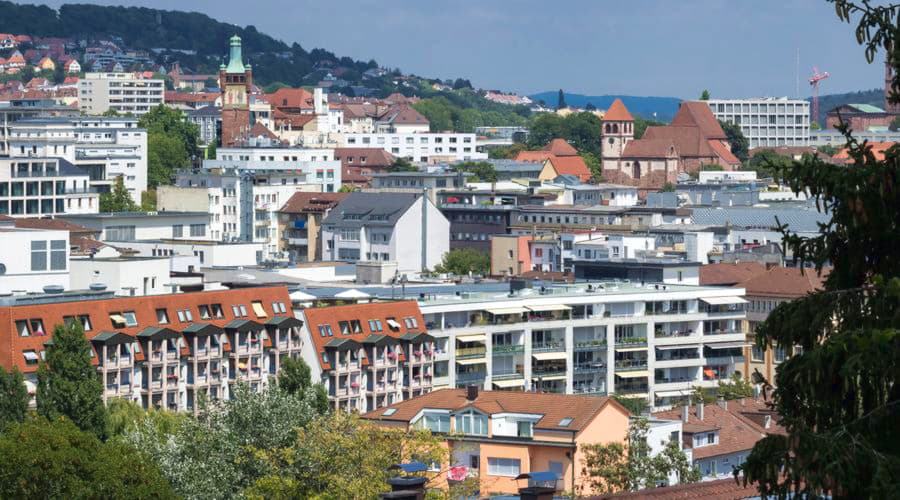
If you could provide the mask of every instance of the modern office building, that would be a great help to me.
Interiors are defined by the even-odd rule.
[[[90,185],[90,179],[88,171],[60,158],[28,157],[26,158],[0,159],[0,215],[16,217],[42,217],[65,214],[96,214],[99,210],[99,195]]]
[[[322,149],[270,146],[259,145],[239,148],[218,148],[215,160],[204,160],[203,168],[235,171],[260,173],[268,171],[280,171],[294,174],[293,177],[301,176],[305,183],[321,185],[320,192],[337,192],[341,185],[341,162],[335,159],[333,149]]]
[[[97,115],[113,110],[120,114],[130,114],[138,116],[145,114],[155,107],[163,104],[165,90],[164,81],[160,79],[149,79],[137,78],[134,73],[87,73],[78,81],[78,99],[80,110],[87,114]]]
[[[772,146],[808,146],[810,138],[810,104],[807,100],[776,98],[729,99],[712,99],[706,101],[715,117],[719,120],[739,125],[744,136],[748,139],[750,148]]]
[[[476,135],[469,133],[352,133],[344,134],[341,140],[340,148],[367,148],[378,147],[398,157],[404,157],[416,162],[433,163],[488,159],[488,154],[476,151]]]

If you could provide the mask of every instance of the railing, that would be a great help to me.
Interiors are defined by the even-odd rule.
[[[741,328],[735,328],[733,329],[717,329],[709,331],[704,330],[704,335],[716,335],[737,334],[744,333]]]
[[[647,360],[615,360],[615,370],[620,371],[639,370],[647,368]]]
[[[483,381],[486,377],[486,372],[482,371],[477,371],[473,372],[468,372],[458,373],[456,377],[457,382],[466,382]]]
[[[615,345],[618,346],[626,346],[624,345],[633,346],[646,345],[648,340],[644,337],[615,337]]]
[[[576,341],[574,345],[574,350],[596,350],[605,349],[607,346],[605,339],[591,339],[593,340],[580,341]]]
[[[607,391],[605,385],[598,386],[589,386],[573,387],[573,394],[590,395],[606,395]]]
[[[710,308],[705,311],[708,315],[713,316],[721,316],[730,315],[741,314],[745,312],[743,308],[725,309],[712,309]]]
[[[458,349],[456,354],[457,359],[476,358],[485,356],[487,351],[486,347],[482,346],[480,347],[462,348]]]
[[[656,383],[672,383],[691,382],[695,381],[697,377],[685,376],[680,377],[670,377],[656,378],[654,379]]]
[[[574,365],[574,373],[598,373],[606,371],[606,365],[600,362],[592,362],[590,363],[579,363]]]
[[[696,353],[692,355],[670,355],[656,358],[656,362],[675,361],[692,360],[696,360],[700,359],[699,353]]]
[[[648,385],[644,384],[638,385],[617,385],[615,388],[615,392],[621,394],[645,393],[648,392]]]
[[[536,342],[532,344],[532,351],[534,352],[557,351],[564,350],[565,346],[563,341],[545,341],[543,342]]]
[[[495,370],[492,374],[492,380],[504,380],[522,378],[524,377],[524,367],[520,367],[520,369],[516,370],[501,370],[499,371]]]
[[[494,355],[502,354],[515,353],[519,353],[524,352],[524,345],[516,344],[494,344],[493,347],[493,351],[492,351]]]
[[[560,368],[555,368],[533,369],[532,372],[532,378],[536,378],[543,377],[565,375],[567,370],[563,367]]]
[[[655,338],[666,338],[687,337],[692,335],[696,332],[692,329],[689,329],[685,331],[678,330],[667,332],[663,330],[655,330],[654,335]]]

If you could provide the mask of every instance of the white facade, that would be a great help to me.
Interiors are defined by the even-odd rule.
[[[298,175],[303,174],[305,183],[321,185],[321,192],[337,192],[341,185],[341,162],[334,159],[334,149],[329,149],[258,147],[259,148],[222,148],[216,151],[217,160],[204,160],[203,167],[209,169],[232,170],[238,172],[293,172]]]
[[[0,215],[19,217],[36,217],[66,214],[88,214],[97,213],[99,209],[99,195],[89,185],[89,176],[87,171],[73,167],[69,162],[55,158],[33,158],[0,159]]]
[[[106,242],[128,242],[146,240],[175,239],[173,240],[209,241],[208,214],[204,212],[162,212],[153,212],[103,213],[87,215],[65,215],[60,218],[72,223],[95,229],[101,232],[99,240]]]
[[[485,388],[538,390],[574,394],[617,394],[648,399],[652,406],[669,406],[688,397],[695,387],[713,388],[743,365],[742,350],[746,337],[742,329],[744,295],[743,289],[661,284],[640,284],[612,281],[562,286],[547,286],[540,290],[528,288],[507,294],[467,292],[428,295],[418,301],[430,334],[435,335],[438,354],[434,388],[482,384]]]
[[[49,118],[17,121],[10,126],[9,143],[10,156],[15,158],[32,157],[62,158],[77,166],[85,168],[90,176],[90,184],[99,191],[111,190],[114,179],[121,177],[125,186],[135,203],[141,203],[141,193],[147,189],[147,131],[137,127],[138,120],[134,118],[104,117],[79,117],[75,118]]]
[[[133,73],[87,73],[78,81],[78,99],[80,110],[87,114],[94,115],[102,114],[111,109],[121,114],[130,114],[139,116],[164,103],[164,94],[165,90],[164,81],[160,79],[137,79]]]
[[[810,130],[810,103],[805,100],[783,98],[725,99],[711,99],[707,102],[714,116],[719,120],[739,125],[744,136],[748,139],[750,148],[784,146],[809,146]]]
[[[488,154],[476,151],[476,134],[464,133],[351,133],[344,135],[341,139],[341,147],[381,148],[398,157],[405,157],[413,161],[431,163],[446,161],[459,161],[488,159]]]
[[[138,256],[147,257],[164,257],[193,256],[197,258],[196,264],[189,264],[196,272],[201,267],[250,266],[254,266],[263,260],[264,245],[259,243],[238,243],[204,242],[168,240],[150,240],[146,241],[133,241],[128,243],[128,247],[136,251]]]
[[[115,257],[111,258],[87,258],[71,259],[70,264],[71,285],[73,289],[79,290],[88,289],[93,285],[104,284],[107,290],[113,291],[116,295],[127,296],[137,296],[163,294],[172,292],[171,288],[165,286],[170,283],[170,263],[169,258]]]
[[[69,235],[68,231],[15,228],[11,225],[0,227],[0,238],[4,244],[0,248],[0,294],[21,293],[42,293],[45,287],[58,287],[64,290],[70,290],[69,257]]]

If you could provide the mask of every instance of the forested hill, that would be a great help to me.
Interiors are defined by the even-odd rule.
[[[217,21],[202,13],[158,10],[149,8],[68,4],[61,6],[58,12],[46,6],[16,4],[0,0],[0,32],[38,36],[96,39],[106,36],[119,37],[128,48],[148,50],[161,48],[196,52],[196,56],[181,54],[177,56],[181,64],[201,72],[215,72],[227,50],[227,41],[234,33],[242,38],[244,52],[254,66],[254,77],[262,84],[278,81],[291,85],[307,84],[321,77],[314,72],[316,62],[328,61],[348,69],[350,79],[367,69],[377,67],[376,61],[360,62],[347,57],[341,58],[323,49],[306,50],[296,43],[290,45],[258,31],[254,26],[241,27]]]

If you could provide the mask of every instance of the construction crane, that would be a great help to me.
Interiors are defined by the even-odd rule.
[[[819,119],[819,103],[818,99],[819,95],[819,83],[823,80],[827,79],[831,75],[827,72],[820,73],[816,67],[813,67],[813,74],[811,78],[809,78],[809,82],[812,87],[813,98],[812,103],[812,115],[813,123],[818,123]]]

